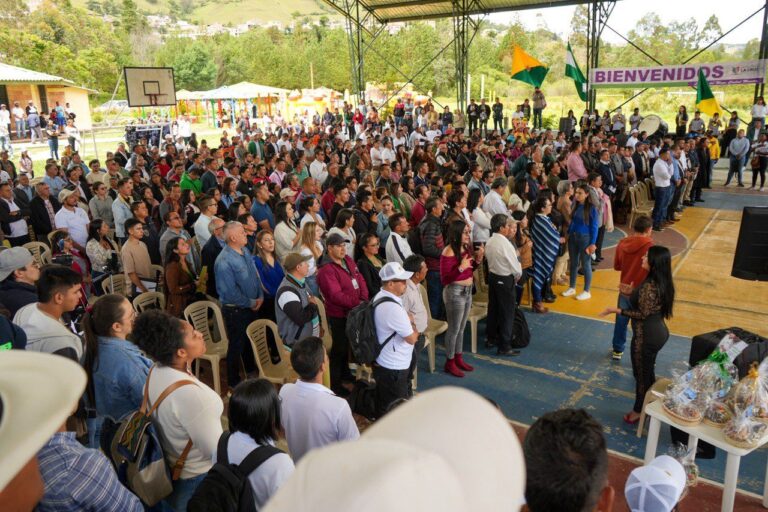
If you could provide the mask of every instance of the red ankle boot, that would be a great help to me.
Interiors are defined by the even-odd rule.
[[[460,354],[456,354],[455,359],[456,366],[461,370],[465,371],[466,372],[470,372],[474,370],[474,367],[470,365],[463,360],[463,354],[459,353]]]
[[[445,364],[444,371],[449,374],[459,378],[464,377],[464,373],[457,367],[456,363],[456,359],[447,359]]]

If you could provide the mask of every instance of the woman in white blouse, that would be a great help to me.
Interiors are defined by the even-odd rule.
[[[467,209],[470,213],[473,224],[472,239],[473,243],[486,243],[490,237],[490,222],[491,216],[481,208],[484,201],[484,196],[482,192],[479,188],[474,188],[469,191],[467,203]]]
[[[275,244],[275,251],[278,262],[282,263],[285,256],[292,251],[299,239],[299,230],[294,220],[294,206],[289,202],[285,201],[281,201],[276,205],[275,212],[275,218],[276,224],[274,232]]]
[[[309,269],[305,281],[314,296],[320,297],[317,281],[317,262],[322,255],[324,248],[321,241],[324,231],[320,225],[310,221],[302,226],[298,247],[300,254],[312,256],[308,263]]]
[[[356,243],[356,233],[352,227],[354,223],[354,213],[352,209],[344,208],[337,214],[334,225],[328,232],[328,236],[334,233],[337,233],[347,240],[346,249],[347,255],[354,260],[354,250]]]
[[[530,205],[530,202],[527,197],[529,190],[529,185],[526,176],[522,176],[515,181],[515,191],[510,196],[508,203],[509,210],[513,212],[518,211],[527,212]]]
[[[212,466],[212,460],[222,431],[221,418],[223,411],[223,402],[216,392],[196,378],[191,370],[192,361],[206,353],[206,346],[203,336],[188,323],[159,310],[150,310],[143,313],[136,319],[133,330],[133,340],[155,363],[147,379],[148,405],[152,405],[169,386],[181,381],[187,383],[174,390],[162,401],[153,414],[152,421],[158,431],[168,467],[182,466],[178,472],[179,477],[173,483],[173,493],[163,501],[174,510],[183,511],[195,490]],[[186,460],[181,458],[186,451]]]
[[[768,107],[765,102],[763,96],[758,96],[756,103],[752,107],[751,111],[752,119],[752,125],[756,121],[760,121],[762,124],[762,126],[765,126],[765,118],[768,117]]]
[[[300,228],[303,228],[307,223],[312,222],[316,223],[325,231],[325,221],[320,215],[321,204],[317,197],[313,196],[307,196],[302,199],[300,205],[300,209],[305,212],[305,213],[300,222]]]

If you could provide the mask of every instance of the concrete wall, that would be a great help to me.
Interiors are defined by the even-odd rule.
[[[59,85],[45,85],[49,111],[55,107],[57,100],[63,107],[67,102],[76,114],[76,126],[81,130],[90,130],[92,126],[92,119],[87,90],[79,88]],[[30,99],[40,109],[42,105],[37,84],[6,84],[9,100],[9,110],[13,105],[17,101],[23,109],[27,104]]]

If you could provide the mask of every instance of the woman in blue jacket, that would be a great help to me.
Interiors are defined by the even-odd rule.
[[[580,263],[584,273],[585,282],[584,291],[576,296],[576,300],[586,300],[591,298],[590,290],[592,274],[591,258],[596,249],[599,213],[597,207],[591,202],[588,184],[581,184],[575,190],[571,223],[568,230],[568,246],[570,262],[570,287],[561,294],[566,297],[574,295],[576,291],[576,278]]]
[[[89,422],[89,441],[92,448],[99,448],[100,443],[111,441],[110,437],[115,423],[128,414],[140,408],[143,397],[143,390],[152,362],[140,350],[136,345],[126,339],[133,329],[135,313],[129,301],[123,295],[109,294],[100,298],[94,305],[92,310],[84,316],[83,323],[86,351],[84,366],[89,378],[86,394],[90,416],[96,415]]]

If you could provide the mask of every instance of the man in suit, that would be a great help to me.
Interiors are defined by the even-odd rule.
[[[650,176],[651,170],[650,163],[646,152],[647,148],[646,143],[638,142],[635,147],[635,151],[632,155],[632,159],[634,164],[636,177],[639,182]]]
[[[214,265],[225,244],[223,237],[223,230],[225,222],[217,217],[215,217],[209,222],[208,229],[211,235],[201,250],[202,267],[206,270],[207,277],[206,286],[206,294],[218,298],[214,269]]]
[[[20,174],[16,186],[13,190],[14,200],[21,210],[24,217],[29,217],[30,213],[30,204],[35,195],[34,189],[30,184],[30,180],[28,174]]]
[[[41,241],[47,241],[47,235],[55,228],[55,215],[61,207],[59,202],[51,193],[50,187],[46,182],[41,182],[36,185],[36,195],[30,202],[30,220],[37,238]]]

